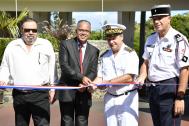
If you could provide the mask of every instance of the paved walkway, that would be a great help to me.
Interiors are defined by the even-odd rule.
[[[101,101],[94,101],[93,104],[93,108],[92,106],[89,118],[89,126],[105,126],[103,112],[103,102]],[[14,111],[12,107],[12,103],[6,103],[2,105],[1,103],[0,108],[0,125],[3,126],[14,126]],[[144,101],[140,101],[139,124],[139,126],[152,126],[152,122],[151,117],[149,112],[148,103]],[[57,101],[55,104],[51,106],[51,126],[59,126],[60,122],[60,119],[59,106]],[[184,116],[181,126],[189,126],[189,116]],[[33,124],[31,120],[31,125],[29,126],[33,126]]]

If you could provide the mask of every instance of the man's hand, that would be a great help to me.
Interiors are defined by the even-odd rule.
[[[92,82],[88,77],[84,76],[82,79],[82,84],[86,86],[87,86]]]
[[[49,93],[49,101],[52,105],[56,100],[55,95],[55,90],[50,90]]]
[[[90,93],[93,93],[97,88],[96,84],[91,83],[88,88],[87,88]]]
[[[185,108],[184,104],[184,100],[175,100],[174,113],[175,117],[177,115],[183,115],[184,113],[184,106]]]
[[[82,87],[78,90],[81,92],[84,92],[85,91],[87,86],[92,82],[88,77],[84,76],[82,79],[82,83],[78,85],[80,86],[78,87]]]
[[[79,87],[81,87],[79,90],[79,92],[84,92],[86,89],[86,85],[83,84],[79,84]]]
[[[144,84],[145,78],[141,76],[138,76],[135,80],[136,83],[142,85]]]
[[[8,84],[7,83],[3,81],[0,81],[0,86],[4,86]]]

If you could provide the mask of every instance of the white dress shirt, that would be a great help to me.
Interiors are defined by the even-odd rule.
[[[81,48],[82,52],[82,62],[83,62],[85,54],[85,51],[87,46],[87,42],[81,45],[83,46]],[[78,42],[78,48],[80,45],[79,40]]]
[[[1,66],[0,73],[0,81],[4,81],[7,83],[11,83],[15,85],[42,85],[48,83],[54,84],[57,80],[57,76],[55,64],[55,54],[51,43],[47,40],[40,38],[38,38],[32,46],[30,51],[28,51],[24,42],[21,38],[19,38],[9,43],[5,50]]]

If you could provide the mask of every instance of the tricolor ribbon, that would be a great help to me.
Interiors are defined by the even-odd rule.
[[[84,87],[75,86],[41,86],[25,85],[3,85],[5,86],[0,86],[0,89],[12,88],[13,89],[25,89],[32,90],[30,89],[34,90],[32,89],[39,90],[46,90],[50,89],[61,90],[67,90],[78,89],[82,88]],[[99,84],[94,84],[97,86],[110,86],[117,85],[118,87],[118,85],[122,86],[120,85],[124,86],[122,85],[134,84],[134,82],[130,83],[110,83],[112,84],[108,83],[110,84],[105,83]],[[92,86],[90,85],[88,86],[83,86],[86,87]]]
[[[12,88],[13,89],[25,89],[32,90],[30,89],[34,90],[32,89],[39,90],[47,90],[51,89],[60,90],[67,90],[78,89],[91,86],[92,85],[82,87],[76,86],[41,86],[25,85],[2,85],[4,86],[0,86],[0,89]],[[141,85],[138,83],[134,82],[130,82],[128,83],[106,83],[94,84],[97,86],[117,86],[132,85],[130,84],[135,85]],[[164,85],[179,85],[177,84],[161,84],[149,83],[145,83],[142,85],[149,86]]]
[[[34,90],[47,90],[51,89],[62,90],[68,90],[75,89],[79,89],[82,87],[72,86],[35,86],[27,85],[29,86],[23,85],[6,85],[4,86],[0,86],[0,89],[12,88],[13,89],[19,89]]]

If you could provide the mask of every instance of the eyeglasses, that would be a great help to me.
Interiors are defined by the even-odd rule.
[[[23,31],[27,33],[28,32],[32,31],[33,33],[37,33],[37,29],[23,29]]]
[[[84,33],[90,33],[90,31],[88,30],[80,29],[76,29],[80,32],[84,32],[82,33],[86,32]]]

